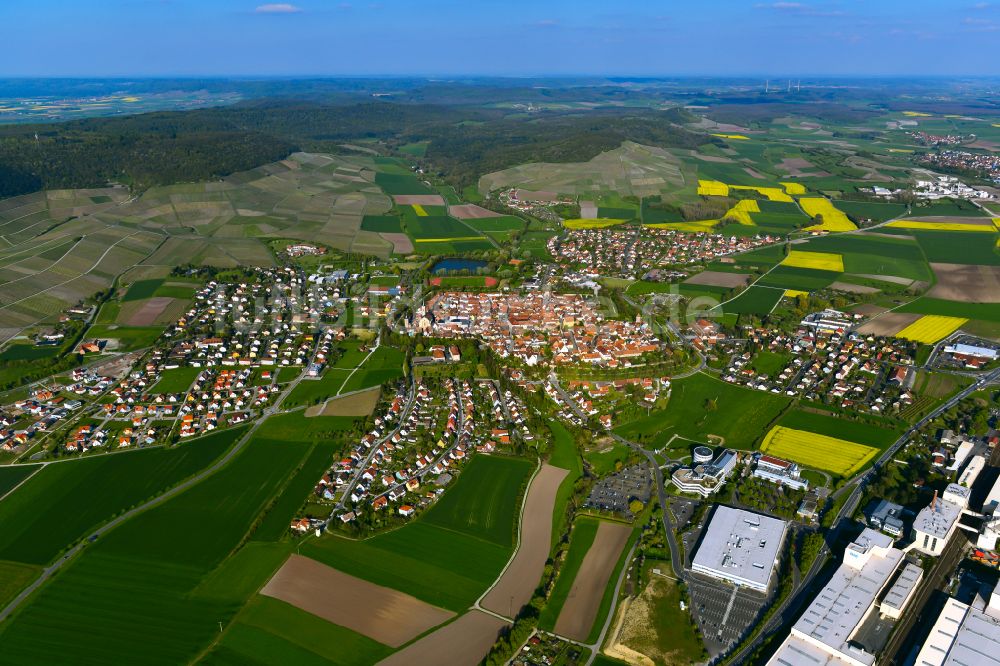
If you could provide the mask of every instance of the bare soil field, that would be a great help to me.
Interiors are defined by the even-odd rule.
[[[449,214],[453,217],[460,219],[478,219],[501,216],[501,214],[479,206],[474,204],[463,204],[461,205],[453,205],[449,207]]]
[[[785,158],[779,163],[775,165],[787,172],[789,176],[796,177],[821,177],[831,175],[823,171],[810,171],[816,168],[807,160],[803,158]]]
[[[914,280],[907,278],[895,276],[876,274],[855,274],[860,277],[865,278],[884,281],[902,285],[909,286],[913,284]]]
[[[393,201],[399,205],[419,205],[444,206],[445,202],[442,196],[435,194],[422,194],[414,195],[393,195]]]
[[[331,399],[322,404],[311,406],[305,410],[305,417],[326,416],[368,416],[373,412],[378,404],[381,391],[380,386],[357,393]]]
[[[502,627],[509,626],[507,622],[489,614],[473,610],[463,615],[453,622],[422,638],[398,652],[379,662],[378,666],[439,666],[446,663],[452,666],[475,666],[480,663],[496,640]]]
[[[765,179],[765,176],[754,169],[750,167],[744,167],[744,172],[753,178],[760,179]]]
[[[515,192],[520,200],[554,202],[558,200],[558,193],[550,191],[535,191],[523,189],[519,189]]]
[[[398,647],[453,617],[454,613],[431,605],[403,593],[362,580],[305,557],[292,555],[261,590],[261,594],[281,600],[333,623],[343,626],[391,647]]]
[[[872,287],[837,281],[832,283],[829,288],[849,293],[864,294],[876,293],[880,291],[879,289]]]
[[[732,288],[744,286],[749,283],[750,275],[742,273],[731,273],[716,271],[706,270],[691,277],[683,282],[687,284],[717,286]]]
[[[393,252],[397,254],[411,254],[414,250],[414,246],[412,240],[404,233],[391,233],[383,232],[378,235],[393,245]]]
[[[927,293],[930,297],[962,302],[989,303],[1000,303],[1000,266],[966,265],[942,263],[930,263],[931,267],[937,279],[935,286]]]
[[[598,217],[598,208],[595,202],[591,201],[579,201],[580,211],[580,217],[583,219],[594,219]]]
[[[859,333],[866,334],[872,334],[878,336],[889,336],[893,335],[914,322],[922,316],[917,314],[890,312],[886,312],[877,316],[857,329]]]
[[[520,530],[520,542],[516,554],[493,588],[480,604],[487,609],[505,616],[516,615],[522,606],[530,601],[532,594],[541,578],[551,547],[553,510],[559,485],[569,471],[546,464],[542,466],[532,481],[526,497]]]
[[[859,313],[867,317],[872,317],[887,311],[887,308],[872,304],[861,304],[850,309],[853,312]]]
[[[585,556],[555,625],[555,633],[576,640],[585,641],[593,625],[610,578],[632,529],[629,525],[604,521],[600,525],[593,543]]]
[[[147,299],[143,304],[128,320],[126,324],[130,326],[150,326],[156,323],[157,319],[163,312],[172,303],[174,299],[169,297],[155,297]]]

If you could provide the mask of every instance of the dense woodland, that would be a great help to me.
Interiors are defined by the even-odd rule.
[[[140,190],[150,186],[210,179],[284,158],[295,150],[342,152],[344,143],[375,140],[393,146],[419,140],[430,140],[427,160],[444,177],[459,187],[474,183],[480,174],[533,160],[562,161],[586,160],[627,140],[656,145],[692,148],[707,139],[673,124],[684,112],[637,110],[578,113],[539,113],[526,118],[493,109],[371,101],[349,104],[270,100],[184,112],[162,112],[115,118],[96,118],[55,124],[0,126],[0,196],[10,196],[42,189],[103,186],[109,181],[122,182]]]

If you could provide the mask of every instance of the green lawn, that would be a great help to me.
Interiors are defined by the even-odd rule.
[[[356,372],[345,383],[341,392],[346,393],[381,385],[386,382],[402,377],[402,366],[404,359],[403,353],[394,347],[380,346]]]
[[[60,551],[86,535],[90,529],[105,522],[122,511],[158,494],[207,466],[227,449],[243,431],[234,429],[193,440],[173,449],[155,449],[100,456],[50,464],[31,478],[15,492],[0,502],[0,524],[6,526],[0,532],[0,558],[42,565],[55,558]]]
[[[316,379],[305,378],[292,390],[282,403],[283,408],[288,409],[304,405],[311,405],[318,404],[336,395],[351,372],[350,369],[331,367],[325,370],[320,378]]]
[[[421,518],[398,529],[363,540],[351,540],[330,534],[303,543],[301,553],[352,575],[405,592],[435,605],[455,611],[465,610],[495,579],[509,558],[512,548],[487,539],[513,535],[521,499],[512,493],[512,488],[522,488],[533,470],[530,462],[483,456],[473,460],[439,501],[446,503],[429,511]],[[480,492],[479,484],[494,472],[504,478],[503,484],[489,483],[487,492]],[[506,525],[488,516],[493,513],[508,520]],[[476,462],[483,469],[471,475],[467,474]],[[475,511],[461,509],[468,502],[475,502]]]
[[[772,376],[776,375],[787,366],[791,359],[791,354],[783,352],[780,353],[767,350],[760,350],[754,356],[751,363],[751,367],[757,372]]]
[[[765,432],[766,428],[791,401],[788,397],[729,384],[703,373],[698,374],[674,381],[669,402],[665,409],[653,412],[648,416],[620,426],[614,430],[625,438],[662,446],[675,434],[697,441],[707,441],[708,434],[723,437],[726,446],[738,449],[753,449]]]
[[[190,388],[195,379],[201,371],[201,368],[191,367],[179,367],[172,369],[164,370],[156,384],[150,389],[150,393],[158,394],[169,393],[184,393]]]
[[[120,342],[117,351],[131,351],[147,347],[153,344],[165,328],[160,326],[146,327],[138,327],[107,325],[93,325],[86,334],[87,339],[99,338],[104,339],[116,339]]]

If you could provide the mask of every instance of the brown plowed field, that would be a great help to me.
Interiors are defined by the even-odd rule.
[[[379,234],[379,236],[393,244],[393,251],[397,254],[409,254],[413,252],[414,248],[412,240],[404,233],[389,233],[384,232]]]
[[[1000,266],[950,264],[946,263],[930,263],[937,280],[935,286],[929,291],[928,296],[941,299],[963,302],[990,303],[1000,303]]]
[[[878,336],[892,336],[921,317],[922,316],[918,314],[887,312],[876,317],[858,328],[858,332],[862,334],[870,334]]]
[[[444,206],[445,202],[441,195],[433,194],[420,194],[414,195],[393,195],[393,199],[396,204],[405,205],[421,205]]]
[[[749,282],[750,275],[742,273],[734,273],[706,270],[691,277],[683,282],[687,284],[718,286],[732,288],[744,286]]]
[[[483,612],[472,610],[454,621],[379,662],[379,666],[475,666],[480,663],[496,640],[501,628],[509,624],[501,619]]]
[[[154,324],[162,312],[172,303],[174,299],[167,297],[154,297],[148,299],[137,312],[130,317],[126,323],[130,326],[149,326]]]
[[[463,204],[461,205],[453,205],[449,207],[449,212],[451,216],[460,219],[477,219],[502,216],[501,214],[484,208],[474,204]]]
[[[482,601],[481,605],[491,611],[509,617],[530,601],[531,597],[541,578],[551,547],[553,510],[559,485],[569,472],[565,470],[545,464],[532,480],[526,499],[523,512],[519,545],[516,555],[493,588]]]
[[[586,641],[597,615],[603,597],[614,569],[632,529],[629,525],[604,521],[600,524],[594,541],[585,556],[555,625],[555,633],[579,641]]]
[[[345,627],[391,647],[398,647],[454,616],[452,612],[433,606],[406,594],[365,581],[313,560],[297,555],[292,555],[261,590],[261,594],[281,600],[333,623]]]

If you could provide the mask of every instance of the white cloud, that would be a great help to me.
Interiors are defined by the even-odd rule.
[[[255,13],[262,14],[285,14],[298,13],[302,11],[300,7],[287,3],[272,3],[260,5],[255,9]]]

